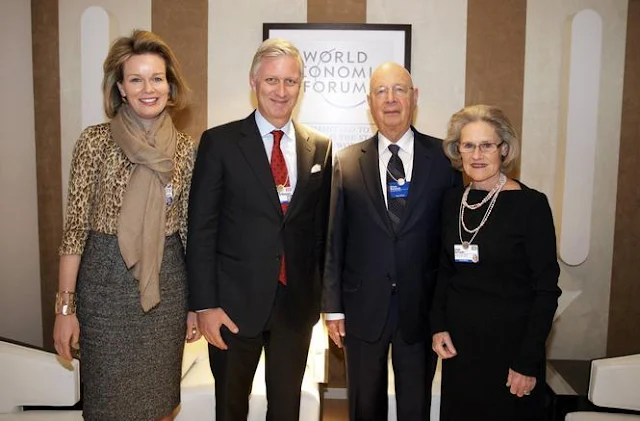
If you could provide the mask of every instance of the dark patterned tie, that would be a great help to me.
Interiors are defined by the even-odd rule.
[[[276,188],[278,191],[284,187],[291,187],[285,160],[282,152],[280,148],[281,141],[284,133],[282,130],[273,130],[272,132],[274,140],[272,151],[270,164]],[[281,257],[281,265],[278,279],[281,284],[286,285],[285,257],[283,253]],[[281,203],[282,213],[285,214],[288,208],[288,203]]]
[[[392,198],[390,192],[389,183],[394,182],[399,185],[398,180],[403,179],[400,183],[404,184],[405,178],[405,174],[402,161],[398,154],[400,148],[397,144],[392,144],[388,146],[388,148],[392,154],[387,167],[387,194],[388,212],[394,231],[397,230],[399,224],[402,218],[406,204],[406,198]]]

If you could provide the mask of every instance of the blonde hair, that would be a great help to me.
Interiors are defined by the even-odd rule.
[[[250,73],[251,80],[255,78],[263,59],[266,58],[289,56],[293,58],[298,62],[300,77],[301,82],[303,78],[303,72],[304,66],[300,52],[295,46],[288,41],[280,38],[271,38],[266,40],[260,45],[253,58]]]
[[[143,30],[134,30],[130,37],[120,37],[113,42],[103,65],[104,76],[102,84],[104,109],[107,116],[112,119],[117,113],[124,101],[116,84],[123,81],[123,70],[124,64],[132,55],[155,54],[162,58],[166,66],[166,76],[170,87],[169,98],[167,108],[181,109],[186,105],[188,98],[188,88],[180,71],[176,57],[168,45],[157,35],[151,32]]]
[[[501,141],[507,144],[507,154],[503,156],[501,170],[506,173],[511,170],[520,153],[518,136],[513,126],[502,110],[495,106],[480,104],[468,106],[453,114],[449,122],[446,138],[443,142],[443,147],[445,155],[449,158],[454,168],[462,170],[462,160],[458,148],[463,127],[468,124],[473,122],[482,121],[487,123],[494,127],[496,134]]]

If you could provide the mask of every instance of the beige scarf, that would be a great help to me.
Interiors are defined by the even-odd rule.
[[[171,181],[174,169],[174,157],[177,139],[177,132],[166,110],[159,115],[147,131],[136,115],[127,105],[123,105],[110,123],[114,141],[118,144],[130,161],[136,165],[128,182],[118,222],[118,244],[125,263],[139,283],[142,309],[147,312],[160,302],[159,273],[162,261],[165,237],[165,186]]]

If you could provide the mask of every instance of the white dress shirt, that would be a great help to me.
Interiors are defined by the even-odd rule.
[[[297,180],[297,164],[296,145],[295,128],[290,119],[282,128],[275,127],[263,117],[256,108],[255,117],[256,123],[262,139],[269,162],[271,162],[271,157],[274,140],[273,134],[270,133],[274,130],[282,130],[284,134],[280,144],[280,148],[283,154],[286,164],[291,188],[294,192]]]
[[[403,164],[405,175],[405,180],[409,183],[411,180],[412,176],[414,145],[414,133],[410,128],[395,144],[400,147],[398,154]],[[392,143],[380,133],[378,133],[379,170],[383,196],[388,208],[387,197],[387,167],[392,154],[388,147]]]

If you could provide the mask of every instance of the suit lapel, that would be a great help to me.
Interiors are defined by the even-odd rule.
[[[362,153],[360,160],[360,167],[365,185],[373,206],[379,217],[377,220],[381,227],[390,233],[394,233],[388,216],[387,209],[382,193],[382,189],[379,170],[379,156],[377,148],[377,135],[364,142],[361,149]]]
[[[315,151],[315,144],[311,139],[309,133],[303,127],[293,123],[294,125],[296,140],[297,177],[296,186],[287,211],[285,216],[285,220],[289,219],[298,209],[297,203],[301,201],[301,196],[305,194],[307,184],[310,176],[310,172],[313,164],[313,159]]]
[[[241,137],[239,142],[239,146],[249,165],[268,197],[270,202],[280,214],[282,213],[280,203],[277,194],[273,177],[266,153],[264,145],[256,124],[254,112],[245,120],[241,130]]]
[[[414,130],[414,158],[410,188],[409,194],[405,211],[402,219],[398,227],[399,234],[407,225],[408,220],[412,217],[413,212],[416,206],[424,196],[424,191],[427,186],[432,165],[430,163],[431,159],[431,153],[422,135]]]

